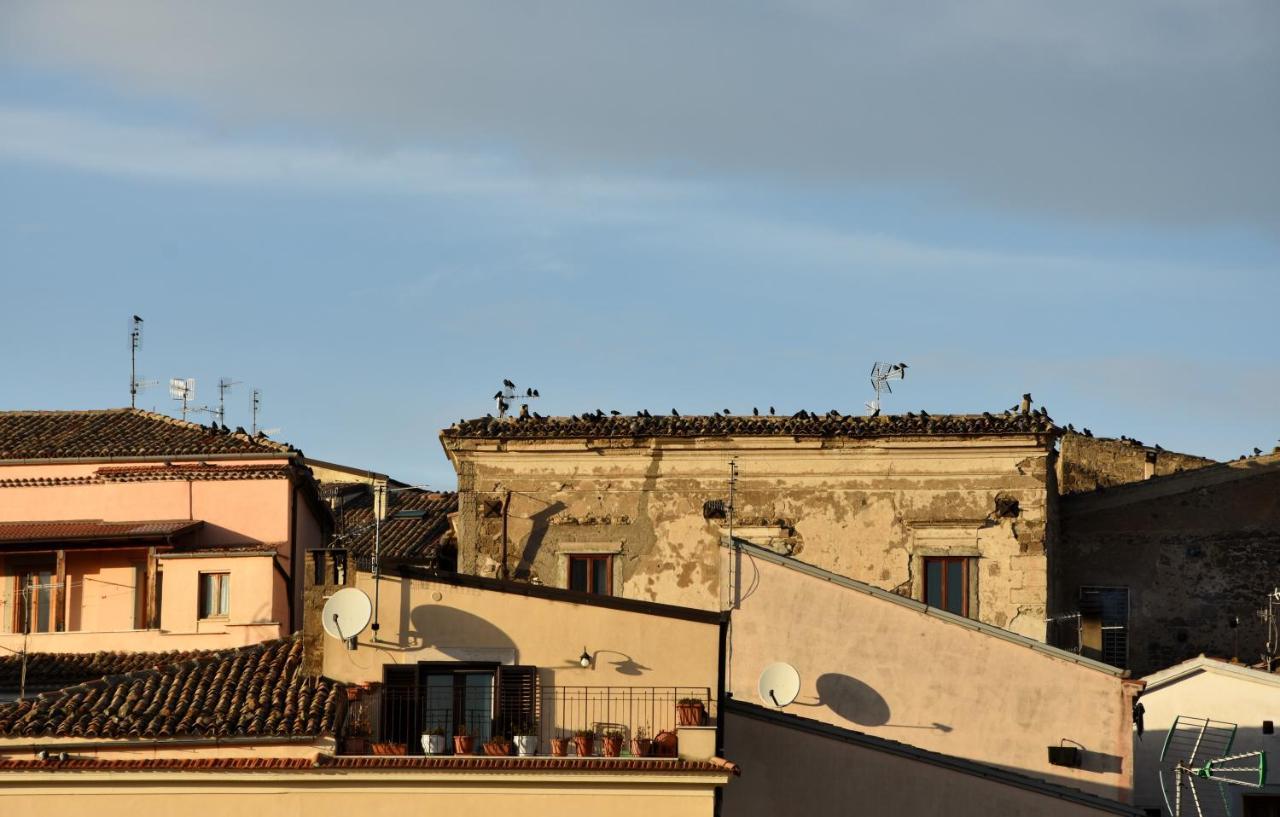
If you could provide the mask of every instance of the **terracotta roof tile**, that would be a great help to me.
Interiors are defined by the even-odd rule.
[[[254,437],[240,430],[234,432],[217,429],[143,410],[121,409],[66,411],[16,411],[0,412],[0,460],[51,459],[232,454],[276,454],[293,452],[291,447],[260,436]]]
[[[225,480],[286,478],[295,470],[290,464],[237,464],[182,463],[153,466],[107,466],[97,469],[96,473],[104,482],[135,482],[165,480]]]
[[[452,542],[453,532],[448,516],[458,510],[457,494],[450,492],[414,490],[388,492],[388,513],[380,525],[380,553],[384,558],[433,563],[439,559],[442,546]],[[357,556],[372,556],[375,533],[371,492],[365,491],[346,502],[336,514],[341,526],[334,543]],[[397,514],[414,514],[407,517],[397,517]]]
[[[204,737],[296,737],[332,734],[341,686],[329,679],[309,676],[301,671],[303,644],[296,636],[252,646],[213,653],[152,669],[129,672],[46,693],[32,699],[0,705],[0,737],[143,738]]]
[[[75,685],[109,676],[142,670],[160,668],[168,665],[213,655],[212,651],[158,652],[28,653],[26,663],[26,683],[28,691],[36,692]],[[22,657],[17,654],[0,654],[0,690],[17,692],[21,679]]]
[[[740,773],[737,765],[719,758],[704,761],[620,758],[482,757],[337,756],[319,754],[314,758],[227,757],[213,758],[171,758],[119,759],[70,757],[66,760],[0,759],[0,772],[47,771],[108,771],[119,772],[142,771],[207,771],[211,772],[331,769],[336,770],[412,770],[533,771],[685,773]]]
[[[176,520],[108,521],[100,520],[76,520],[0,522],[0,543],[50,541],[156,538],[177,535],[201,527],[204,523],[200,520]]]
[[[1001,436],[1057,433],[1057,428],[1045,414],[1024,414],[930,415],[918,414],[869,416],[828,414],[810,414],[805,412],[792,416],[619,416],[589,414],[579,417],[511,417],[500,419],[490,417],[462,421],[441,432],[442,437],[453,439],[553,438],[775,436],[874,438],[901,436]]]

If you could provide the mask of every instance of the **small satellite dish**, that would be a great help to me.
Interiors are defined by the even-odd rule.
[[[800,677],[798,671],[788,663],[776,662],[767,666],[761,674],[758,687],[759,698],[767,706],[780,709],[792,703],[798,695],[800,687]]]
[[[331,596],[325,604],[322,613],[322,624],[326,633],[340,640],[351,642],[368,626],[372,616],[372,605],[368,596],[362,590],[352,587],[339,590]]]

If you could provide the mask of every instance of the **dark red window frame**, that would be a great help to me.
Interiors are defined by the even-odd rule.
[[[925,604],[965,616],[969,616],[969,599],[971,591],[970,583],[972,558],[968,557],[923,557],[924,584],[923,589],[923,599]],[[950,578],[955,570],[959,571],[960,599],[951,598]],[[939,578],[937,596],[930,592],[930,568],[933,564],[938,566]]]
[[[569,554],[568,559],[568,589],[603,595],[612,595],[613,579],[613,554]],[[576,581],[575,572],[575,565],[581,565],[582,581]],[[604,564],[603,572],[599,572],[596,565]]]

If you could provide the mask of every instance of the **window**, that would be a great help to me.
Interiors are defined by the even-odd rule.
[[[969,613],[969,588],[970,559],[965,557],[925,557],[924,562],[924,603],[966,617]]]
[[[1123,670],[1128,664],[1128,644],[1127,629],[1129,614],[1129,592],[1127,587],[1084,586],[1079,590],[1080,636],[1081,653],[1096,658]]]
[[[201,619],[214,618],[226,618],[229,614],[229,594],[230,580],[229,573],[200,573],[199,612]]]
[[[146,603],[147,592],[146,583],[146,564],[134,564],[133,616],[134,620],[133,629],[147,629],[146,614],[147,610]]]
[[[34,565],[21,568],[17,571],[15,586],[16,594],[14,632],[23,633],[37,633],[52,632],[54,623],[53,607],[55,596],[55,578],[53,566]]]
[[[569,589],[602,595],[612,595],[612,555],[569,555]]]
[[[461,726],[481,744],[495,734],[511,736],[537,719],[537,669],[531,666],[478,663],[421,662],[417,665],[389,665],[384,668],[384,686],[381,696],[381,741],[405,744],[412,755],[421,753],[420,734],[429,729],[441,729],[446,736],[457,735]]]

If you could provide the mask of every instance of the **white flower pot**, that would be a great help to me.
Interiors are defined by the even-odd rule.
[[[443,735],[423,734],[421,737],[421,743],[424,753],[428,755],[441,755],[445,753],[446,743],[446,737]]]
[[[537,754],[539,742],[538,736],[534,735],[518,735],[513,738],[517,751],[518,756],[533,756]]]

